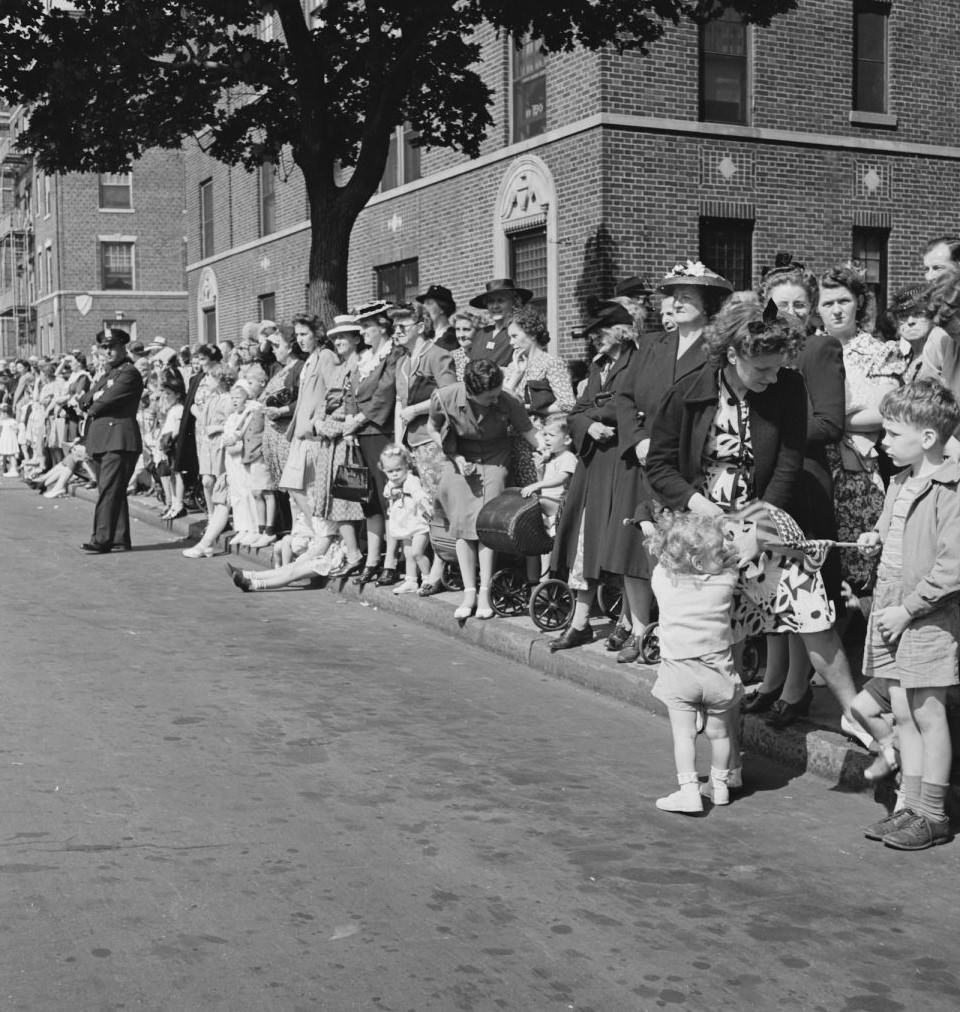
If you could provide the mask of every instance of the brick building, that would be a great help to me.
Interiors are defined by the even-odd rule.
[[[178,151],[149,150],[126,174],[44,174],[16,144],[27,112],[23,107],[5,110],[0,119],[0,353],[6,356],[56,353],[77,346],[88,346],[104,322],[128,329],[134,337],[145,341],[162,334],[173,343],[186,341],[187,292],[185,287],[184,210],[184,155]]]
[[[349,300],[352,305],[373,297],[408,298],[432,283],[445,283],[463,304],[491,277],[512,276],[534,292],[545,308],[556,348],[569,357],[581,352],[576,333],[587,295],[610,293],[615,280],[635,273],[655,280],[680,258],[697,255],[741,287],[753,287],[777,250],[786,250],[815,268],[852,257],[863,261],[880,296],[919,276],[922,248],[927,238],[960,228],[960,152],[957,105],[942,99],[960,91],[960,6],[950,0],[895,5],[882,0],[800,0],[799,9],[765,29],[747,27],[731,16],[702,28],[687,23],[669,31],[648,55],[576,52],[543,57],[535,45],[515,49],[491,30],[481,34],[481,74],[495,89],[494,123],[475,160],[448,150],[416,149],[398,129],[380,193],[370,201],[355,226],[350,249]],[[187,235],[191,338],[235,337],[245,321],[265,317],[285,320],[304,306],[309,240],[304,186],[293,163],[266,165],[258,173],[226,168],[191,146],[186,153]]]

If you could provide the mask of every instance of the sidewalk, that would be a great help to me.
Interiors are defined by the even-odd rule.
[[[615,655],[604,650],[603,640],[610,628],[609,623],[594,619],[597,641],[584,647],[551,654],[548,643],[556,634],[542,634],[527,616],[481,621],[469,618],[461,627],[453,617],[453,610],[461,595],[447,592],[424,599],[414,595],[395,596],[390,590],[368,585],[361,590],[350,581],[333,580],[320,593],[337,593],[370,606],[411,619],[552,676],[568,680],[664,717],[666,707],[650,693],[656,678],[656,667],[640,664],[616,664]],[[779,732],[768,727],[760,716],[745,715],[742,720],[742,748],[771,758],[796,771],[815,773],[847,791],[875,791],[862,774],[873,758],[865,749],[839,732],[840,709],[828,688],[815,688],[810,716]],[[144,502],[132,497],[129,501],[131,515],[154,526],[163,527],[184,538],[185,546],[201,536],[205,522],[199,513],[164,523]],[[223,554],[221,560],[247,563],[253,568],[270,566],[270,548]],[[96,502],[96,492],[75,486],[72,494],[91,503]],[[183,561],[185,566],[217,565],[216,560]],[[224,577],[225,592],[238,593]],[[889,785],[880,789],[893,795]]]

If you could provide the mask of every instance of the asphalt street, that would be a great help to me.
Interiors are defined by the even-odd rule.
[[[663,719],[491,655],[443,634],[320,589],[242,595],[228,580],[221,560],[183,560],[173,536],[135,520],[133,553],[88,557],[77,549],[89,534],[91,506],[75,500],[47,501],[7,478],[0,488],[0,602],[3,607],[0,876],[0,1011],[155,1010],[165,1012],[553,1010],[639,1012],[656,1009],[847,1012],[951,1011],[960,1005],[958,881],[960,842],[918,854],[899,854],[862,838],[861,827],[885,814],[872,800],[748,756],[744,796],[697,819],[658,812],[652,802],[674,787],[669,730]]]

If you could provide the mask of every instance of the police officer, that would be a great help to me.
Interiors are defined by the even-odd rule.
[[[86,414],[83,442],[96,474],[99,496],[95,511],[92,537],[80,547],[85,552],[103,554],[115,549],[129,550],[131,546],[127,497],[126,492],[142,447],[141,432],[136,418],[144,386],[142,376],[126,353],[130,337],[124,330],[106,328],[96,335],[96,342],[105,356],[105,370],[79,403]]]

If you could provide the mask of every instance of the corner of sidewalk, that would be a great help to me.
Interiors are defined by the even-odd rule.
[[[550,653],[550,636],[540,633],[526,616],[485,621],[471,619],[459,624],[452,615],[456,594],[443,593],[426,599],[413,595],[394,595],[389,588],[357,587],[351,581],[333,580],[323,590],[376,608],[412,619],[498,655],[529,666],[548,675],[564,679],[664,717],[667,708],[651,694],[657,667],[643,664],[617,664],[614,654],[604,651],[602,639],[579,649]],[[783,730],[772,730],[759,715],[746,715],[742,718],[741,745],[748,751],[766,756],[799,773],[811,772],[833,783],[835,788],[850,791],[875,790],[862,776],[873,756],[839,732],[839,708],[827,689],[817,688],[810,716]],[[131,515],[152,526],[164,528],[186,540],[200,538],[205,523],[200,513],[171,521],[161,521],[156,513],[134,498],[129,503]],[[270,565],[270,549],[244,550],[237,556],[260,566]],[[74,497],[95,503],[96,492],[75,486]],[[226,560],[233,554],[224,546]],[[877,797],[887,797],[881,789]]]

